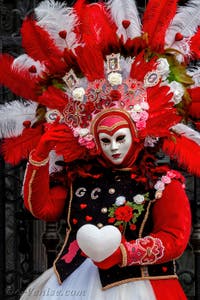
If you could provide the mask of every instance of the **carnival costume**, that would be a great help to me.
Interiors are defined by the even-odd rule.
[[[190,127],[198,127],[199,109],[199,65],[187,66],[200,58],[199,4],[197,0],[188,1],[186,6],[178,8],[177,1],[167,0],[163,1],[149,0],[141,23],[134,1],[111,0],[106,3],[89,4],[80,0],[71,8],[52,0],[46,0],[37,6],[33,13],[24,20],[22,27],[22,43],[26,53],[15,59],[5,53],[0,60],[0,81],[14,92],[28,100],[8,103],[0,106],[0,127],[3,140],[2,149],[6,161],[15,164],[24,159],[28,159],[23,188],[25,206],[35,217],[48,221],[55,221],[66,218],[67,228],[65,242],[54,263],[54,267],[43,274],[25,292],[21,299],[94,299],[98,300],[135,299],[186,299],[177,278],[175,259],[182,254],[188,243],[191,227],[190,207],[184,189],[184,179],[180,173],[156,162],[156,152],[161,150],[195,175],[200,175],[199,145],[200,134]],[[113,141],[121,147],[121,153],[109,151],[109,146]],[[187,24],[188,18],[192,14],[194,22]],[[28,292],[31,288],[36,290],[36,294]]]

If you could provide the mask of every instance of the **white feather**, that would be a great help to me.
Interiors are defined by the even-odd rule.
[[[136,37],[141,35],[141,22],[140,20],[138,11],[134,0],[110,0],[107,4],[109,10],[112,17],[118,28],[117,33],[119,37],[123,37],[124,42],[126,42],[128,38],[132,39]],[[130,21],[130,25],[126,30],[123,26],[121,21],[126,20]]]
[[[180,123],[176,125],[171,128],[174,132],[183,136],[193,141],[197,144],[200,145],[200,133],[198,132],[186,125]]]
[[[200,25],[200,19],[199,15],[200,9],[200,1],[198,0],[191,0],[184,6],[179,7],[177,13],[172,21],[166,33],[165,44],[166,42],[166,47],[173,47],[175,35],[179,32],[180,33],[185,37],[190,37],[195,34],[199,25]]]
[[[74,51],[75,48],[80,45],[77,37],[73,30],[77,22],[77,17],[74,12],[72,8],[68,7],[63,3],[60,3],[53,0],[46,0],[40,4],[35,8],[35,12],[38,25],[47,30],[51,37],[54,41],[58,48],[62,51],[67,47]],[[66,40],[59,36],[59,32],[66,30],[67,34]]]
[[[16,100],[12,101],[12,102],[1,105],[0,106],[0,138],[7,138],[19,136],[22,132],[24,128],[23,123],[23,122],[27,120],[31,122],[31,123],[35,121],[35,116],[37,105],[36,103],[29,101],[31,102],[23,102]]]
[[[45,71],[45,66],[38,61],[33,60],[31,57],[26,54],[23,54],[16,58],[15,58],[12,64],[12,68],[14,69],[23,70],[21,71],[29,69],[31,66],[35,66],[36,70],[36,73],[31,73],[29,74],[33,76],[40,75]]]

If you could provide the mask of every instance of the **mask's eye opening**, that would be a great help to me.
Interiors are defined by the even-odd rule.
[[[125,139],[125,135],[121,135],[117,137],[116,140],[118,142],[123,142]]]

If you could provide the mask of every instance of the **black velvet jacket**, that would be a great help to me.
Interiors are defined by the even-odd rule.
[[[66,254],[70,252],[73,247],[73,243],[76,239],[76,232],[83,224],[93,224],[100,228],[101,227],[109,224],[108,210],[115,202],[117,197],[124,196],[126,200],[132,202],[135,195],[140,194],[145,194],[144,185],[135,181],[130,171],[116,170],[117,171],[106,170],[103,175],[98,178],[77,178],[71,187],[69,203],[67,210],[67,219],[68,227],[65,242],[59,254],[54,263],[54,267],[60,283],[62,283],[76,268],[82,264],[85,259],[81,254],[81,250],[74,251],[72,255],[66,259]],[[107,270],[99,270],[101,282],[104,289],[126,282],[141,279],[154,279],[161,278],[176,277],[175,272],[175,267],[173,262],[162,264],[156,264],[148,266],[131,266],[125,267],[115,266]],[[151,231],[153,226],[152,221],[151,211],[155,201],[148,200],[143,205],[143,210],[137,221],[135,230],[131,230],[128,225],[125,234],[126,240],[129,241],[148,235]],[[153,191],[149,191],[149,199],[154,199]],[[140,228],[143,228],[142,233]]]

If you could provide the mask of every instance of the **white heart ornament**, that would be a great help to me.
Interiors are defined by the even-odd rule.
[[[77,232],[77,237],[76,235],[77,242],[81,250],[89,257],[93,260],[97,262],[103,261],[105,259],[115,252],[119,246],[121,242],[121,233],[118,228],[114,227],[116,226],[109,225],[99,228],[94,225],[90,224],[86,224],[81,227],[80,228]]]

